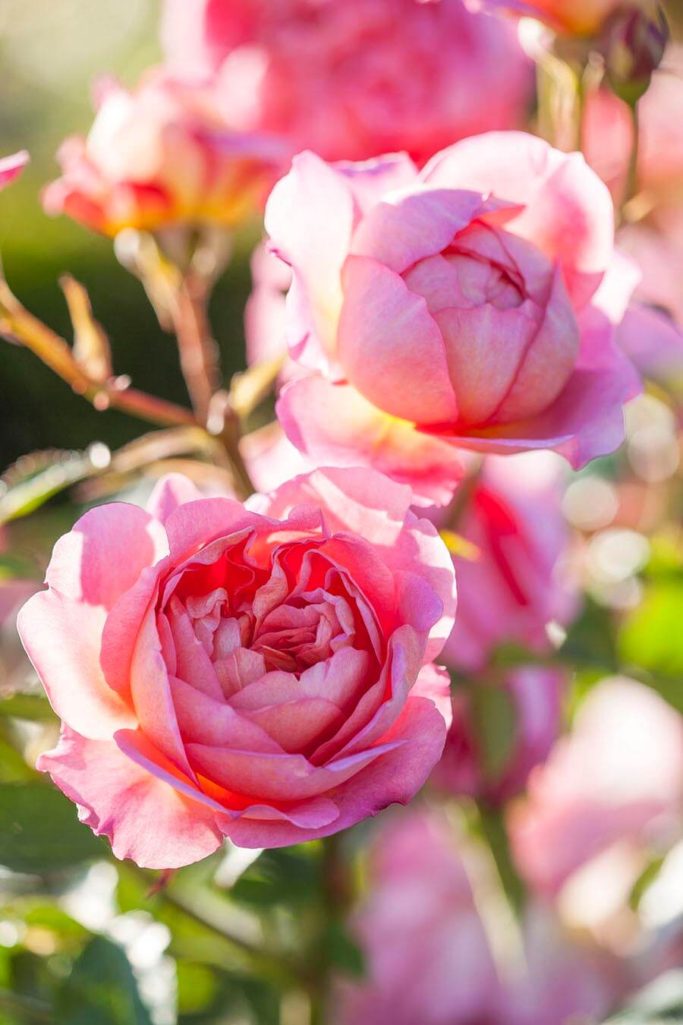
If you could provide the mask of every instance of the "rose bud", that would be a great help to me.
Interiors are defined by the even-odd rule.
[[[413,487],[418,502],[443,503],[449,500],[462,472],[458,449],[505,454],[540,448],[557,450],[576,467],[615,449],[623,439],[622,404],[639,391],[640,382],[632,365],[615,344],[611,309],[601,309],[596,291],[615,260],[613,208],[608,190],[579,154],[560,153],[538,138],[519,133],[494,133],[465,140],[435,156],[420,173],[404,154],[365,164],[328,165],[310,152],[297,157],[289,174],[276,185],[267,204],[266,225],[275,251],[292,267],[293,279],[288,298],[288,341],[292,357],[317,373],[287,386],[277,409],[290,440],[317,462],[372,466]],[[618,290],[624,308],[633,284],[629,279]]]
[[[231,227],[247,216],[265,195],[278,175],[283,157],[282,145],[270,138],[233,131],[224,121],[209,87],[194,87],[170,78],[162,71],[152,71],[132,93],[111,79],[99,86],[97,115],[87,138],[75,136],[65,140],[58,154],[64,175],[44,190],[44,206],[50,214],[64,213],[92,229],[113,237],[126,227],[150,231],[181,225],[196,227],[205,224]]]
[[[661,7],[652,12],[629,8],[617,11],[608,21],[601,36],[600,46],[605,58],[605,70],[607,79],[612,90],[617,96],[631,106],[638,102],[650,86],[653,73],[660,65],[669,39],[669,27],[664,13]]]
[[[123,502],[95,507],[57,542],[47,573],[48,589],[34,596],[19,613],[19,635],[64,726],[58,746],[37,763],[79,807],[81,820],[112,841],[114,854],[150,868],[173,868],[199,860],[217,849],[225,836],[244,847],[279,847],[335,833],[395,802],[408,802],[425,781],[443,751],[450,706],[448,674],[432,665],[452,627],[455,589],[451,559],[433,527],[410,512],[411,492],[374,473],[358,470],[318,470],[290,481],[268,496],[254,496],[246,506],[229,498],[202,498],[188,479],[173,476],[160,484],[146,511]]]
[[[530,62],[524,55],[512,25],[468,10],[462,0],[423,4],[410,0],[255,0],[166,0],[163,33],[168,63],[176,75],[201,79],[214,76],[226,105],[245,129],[277,133],[289,142],[292,154],[309,148],[327,159],[364,159],[405,148],[421,164],[442,147],[464,137],[488,130],[521,126],[533,88]]]

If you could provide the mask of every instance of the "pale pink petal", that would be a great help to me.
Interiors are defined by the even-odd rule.
[[[388,192],[414,186],[418,181],[418,171],[415,164],[406,153],[393,153],[362,163],[339,161],[335,166],[338,171],[344,175],[352,191],[355,200],[362,215],[366,215],[375,205],[383,200]]]
[[[161,478],[156,484],[147,502],[147,510],[151,516],[164,524],[172,513],[182,504],[202,498],[202,494],[193,482],[187,477],[178,473],[172,473]]]
[[[354,221],[354,203],[351,190],[343,176],[310,151],[295,156],[291,171],[277,183],[268,201],[265,216],[265,227],[279,256],[294,268],[296,285],[305,295],[311,320],[310,329],[317,338],[323,360],[333,354],[336,322],[342,300],[341,269],[349,248]],[[289,343],[296,350],[307,343],[304,333],[297,337],[289,336]]]
[[[420,260],[436,255],[449,246],[457,233],[465,228],[474,220],[500,207],[503,219],[512,216],[515,211],[506,211],[506,205],[489,202],[487,193],[474,185],[469,192],[456,184],[442,188],[418,188],[406,193],[391,195],[372,209],[363,219],[356,230],[351,247],[351,254],[372,258],[400,275]]]
[[[75,601],[54,591],[43,591],[33,596],[21,610],[17,620],[17,628],[23,644],[45,688],[52,706],[61,719],[85,736],[95,740],[110,738],[117,729],[134,726],[136,722],[135,714],[106,682],[99,661],[102,632],[105,619],[105,609]]]
[[[353,256],[346,261],[343,272],[344,302],[338,328],[338,359],[351,384],[369,400],[386,412],[405,419],[429,424],[455,421],[457,414],[456,400],[450,383],[442,336],[422,297],[410,292],[401,277],[375,259]]]
[[[683,376],[683,332],[667,314],[635,302],[630,306],[617,330],[617,342],[643,376],[663,382],[680,380]]]
[[[57,748],[41,756],[37,767],[49,774],[64,793],[79,806],[79,817],[99,835],[105,835],[110,839],[115,857],[130,858],[142,867],[158,869],[177,868],[204,858],[221,846],[222,835],[216,824],[216,814],[191,800],[129,759],[112,741],[88,740],[65,728]]]
[[[609,191],[578,153],[568,154],[555,150],[539,138],[519,132],[494,132],[463,140],[433,157],[420,174],[431,187],[474,190],[525,206],[523,212],[505,226],[511,231],[537,244],[550,258],[559,262],[563,270],[570,295],[576,305],[583,306],[595,292],[611,260],[614,242],[614,212]]]
[[[121,595],[134,585],[143,569],[155,563],[166,554],[167,544],[163,528],[147,512],[136,506],[125,503],[112,503],[92,509],[79,519],[71,531],[57,540],[46,574],[46,581],[51,588],[77,601],[110,609]]]
[[[421,505],[444,504],[449,501],[463,474],[463,467],[456,450],[438,437],[417,432],[411,423],[387,416],[350,386],[334,385],[320,377],[312,376],[290,384],[284,391],[278,403],[278,416],[287,435],[296,447],[320,465],[373,467],[400,483],[409,485],[414,490],[414,501]]]

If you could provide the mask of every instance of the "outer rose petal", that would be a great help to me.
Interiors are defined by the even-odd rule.
[[[329,835],[376,814],[392,803],[407,804],[424,784],[443,751],[447,729],[446,721],[436,704],[447,711],[448,677],[438,669],[439,681],[435,676],[435,667],[427,666],[422,672],[398,720],[383,741],[400,744],[326,796],[334,801],[339,810],[339,816],[332,824],[316,829],[301,829],[288,822],[261,822],[243,817],[225,829],[228,837],[241,847],[280,847]],[[426,696],[412,696],[420,693],[423,688]]]
[[[449,378],[444,342],[438,326],[428,310],[425,299],[410,292],[400,275],[374,259],[361,256],[350,256],[344,265],[343,278],[345,302],[340,316],[337,341],[339,361],[351,384],[369,400],[390,414],[425,424],[451,422],[457,419],[456,399]]]
[[[23,644],[46,689],[52,707],[67,724],[93,740],[111,737],[115,730],[135,725],[135,716],[105,680],[99,661],[102,633],[105,618],[104,609],[76,602],[55,592],[43,591],[33,596],[20,611],[17,621],[17,628]]]
[[[623,442],[624,428],[622,405],[640,393],[641,382],[633,365],[616,346],[612,340],[613,328],[599,311],[591,308],[583,319],[582,341],[583,349],[575,371],[565,388],[549,410],[526,423],[522,422],[451,436],[455,445],[481,452],[506,454],[542,448],[552,449],[566,458],[576,470],[595,458],[612,452]]]
[[[335,325],[342,302],[341,269],[349,248],[354,221],[354,203],[351,189],[343,176],[310,151],[295,156],[291,171],[277,183],[269,198],[265,215],[265,226],[277,253],[295,268],[295,285],[307,295],[308,311],[316,337],[313,341],[312,358],[306,359],[307,365],[320,366],[333,353]],[[301,333],[287,339],[297,355],[307,349],[308,357],[310,343],[302,323]],[[322,350],[316,354],[316,340]]]
[[[349,385],[335,385],[315,375],[292,383],[283,391],[277,406],[277,413],[287,436],[298,449],[319,464],[374,467],[400,483],[408,484],[414,490],[414,503],[420,505],[444,504],[449,501],[457,484],[463,477],[462,464],[454,447],[437,436],[418,432],[412,423],[389,416],[370,403]]]
[[[114,741],[89,741],[64,727],[58,747],[40,757],[37,768],[49,773],[63,792],[79,806],[79,818],[100,835],[104,834],[110,839],[115,857],[133,859],[139,866],[149,868],[177,868],[204,858],[221,846],[222,835],[216,824],[216,815],[183,795],[136,764],[120,751]]]
[[[579,153],[565,154],[555,150],[542,140],[525,133],[511,132],[494,132],[466,139],[436,155],[424,168],[421,178],[432,187],[487,190],[500,199],[524,205],[524,211],[505,226],[508,230],[532,241],[562,266],[570,295],[576,305],[581,306],[594,294],[612,257],[614,238],[614,213],[609,191]]]
[[[147,502],[147,510],[151,516],[163,523],[165,523],[172,513],[181,505],[205,497],[188,477],[178,473],[173,473],[165,476],[157,482]]]
[[[683,378],[683,333],[671,318],[657,310],[635,302],[630,307],[617,330],[617,341],[619,345],[645,377],[665,382]]]
[[[27,151],[19,151],[13,155],[0,159],[0,189],[11,183],[21,172],[30,159]]]
[[[93,509],[80,518],[70,532],[60,538],[55,545],[46,574],[46,581],[51,588],[77,601],[110,609],[121,595],[133,586],[143,569],[157,562],[167,551],[166,537],[160,526],[148,513],[136,506],[126,503],[112,503]],[[120,558],[123,550],[127,558]]]

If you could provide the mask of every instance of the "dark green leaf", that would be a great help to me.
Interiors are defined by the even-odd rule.
[[[242,875],[230,890],[234,900],[256,907],[268,907],[278,903],[295,904],[309,904],[321,898],[321,872],[319,860],[312,849],[313,845],[265,851]]]
[[[140,999],[136,981],[130,964],[123,950],[103,937],[96,937],[88,944],[74,964],[72,971],[57,995],[57,1009],[56,1020],[62,1025],[152,1025],[149,1013]]]
[[[362,978],[365,974],[365,960],[363,952],[344,926],[341,921],[330,921],[325,937],[325,943],[328,962],[338,971],[345,975],[355,978]]]
[[[95,858],[106,856],[107,848],[103,841],[97,839],[87,827],[79,823],[74,805],[55,789],[40,782],[0,783],[0,864],[15,871],[40,874],[59,870]]]

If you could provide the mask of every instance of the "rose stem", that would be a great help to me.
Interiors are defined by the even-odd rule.
[[[0,1009],[21,1018],[27,1022],[43,1025],[51,1025],[54,1019],[50,1008],[47,1004],[30,997],[0,989]]]
[[[637,101],[629,105],[632,136],[627,175],[626,188],[621,213],[623,218],[629,203],[639,194],[639,176],[638,169],[640,142],[640,121],[638,105]]]
[[[189,273],[183,277],[176,291],[172,312],[173,323],[177,339],[181,368],[196,417],[203,425],[207,423],[212,398],[220,388],[221,380],[217,345],[213,339],[208,318],[208,288],[198,275]]]
[[[103,382],[92,379],[77,362],[68,343],[23,307],[10,290],[6,282],[0,279],[0,333],[9,339],[18,341],[30,350],[71,387],[74,392],[81,395],[99,411],[114,408],[155,424],[165,426],[196,425],[196,419],[189,410],[175,404],[121,384],[120,380],[114,379]]]
[[[478,828],[481,838],[485,841],[496,867],[497,873],[511,909],[518,918],[523,908],[525,900],[525,892],[523,883],[516,869],[510,849],[504,818],[500,810],[489,805],[482,800],[476,803]]]

